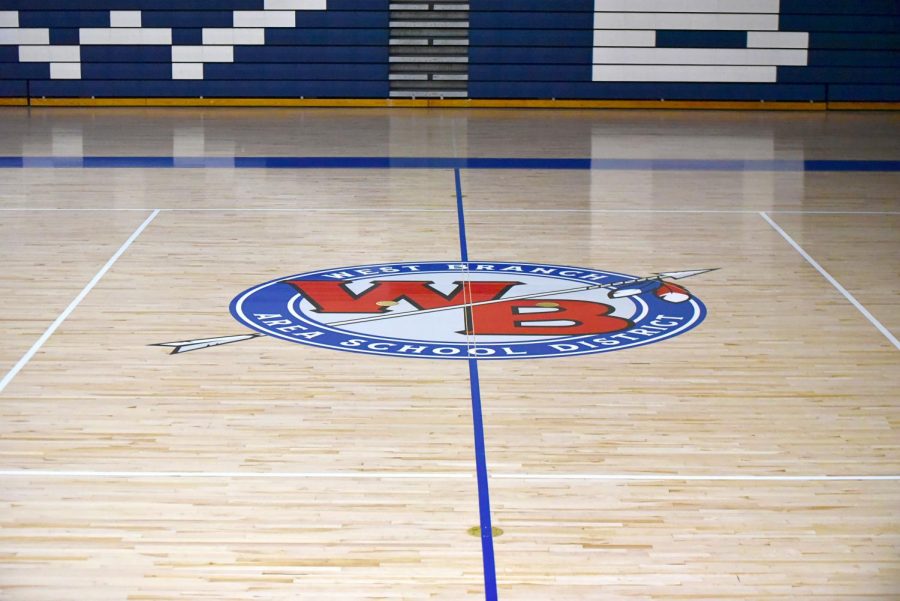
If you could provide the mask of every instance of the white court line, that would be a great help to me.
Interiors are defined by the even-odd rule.
[[[759,209],[621,209],[602,209],[598,208],[586,209],[524,209],[467,209],[467,213],[568,213],[645,213],[684,214],[760,214]],[[789,214],[834,215],[870,215],[874,216],[891,215],[900,215],[900,211],[852,211],[830,210],[769,210],[768,213]]]
[[[475,476],[469,473],[453,472],[383,472],[369,471],[323,472],[190,472],[164,471],[140,471],[38,470],[0,470],[0,477],[28,477],[61,478],[83,477],[121,479],[156,478],[224,478],[247,479],[418,479],[470,479]]]
[[[792,482],[823,481],[900,481],[900,475],[808,475],[786,476],[752,475],[689,475],[667,474],[495,474],[491,476],[498,479],[521,480],[573,480],[596,481],[743,481],[788,481]]]
[[[463,472],[401,472],[355,471],[333,472],[222,472],[132,471],[50,470],[39,470],[21,469],[17,470],[0,470],[0,477],[69,478],[130,479],[153,478],[186,478],[283,479],[415,479],[456,480],[471,479],[475,477],[473,473]],[[517,480],[572,480],[595,481],[714,481],[754,482],[759,481],[786,482],[844,481],[900,481],[900,475],[806,475],[786,476],[764,475],[697,475],[661,474],[554,474],[494,473],[489,476],[494,479]]]
[[[147,208],[75,208],[53,207],[42,208],[36,207],[0,207],[0,211],[9,212],[116,212],[120,211],[141,212],[145,212],[155,210]]]
[[[155,218],[159,214],[160,210],[154,210],[152,214],[139,226],[117,251],[56,319],[26,353],[0,381],[0,394],[12,380],[27,364],[50,337],[73,311],[120,257]]]
[[[797,252],[827,280],[855,307],[900,351],[900,341],[883,325],[848,291],[817,262],[788,234],[773,220],[764,212],[760,212],[759,215],[794,248]]]
[[[768,213],[785,214],[800,214],[823,215],[871,215],[875,216],[882,215],[900,215],[900,211],[859,211],[837,210],[769,210]]]
[[[36,208],[20,207],[22,208],[0,208],[0,212],[92,212],[139,211],[143,212],[155,210],[162,212],[322,212],[329,213],[333,212],[344,213],[428,213],[438,212],[457,213],[455,208],[438,208],[432,209],[412,208],[305,208],[287,207],[283,208],[271,207],[251,208],[231,207],[209,208],[163,208],[157,209],[141,208]]]
[[[158,211],[162,213],[206,213],[210,212],[221,213],[231,212],[236,213],[273,212],[298,213],[303,211],[329,213],[456,213],[456,209],[423,209],[419,208],[373,209],[358,208],[360,209],[332,207],[325,208],[317,207],[306,208],[290,207],[260,207],[256,208],[236,207],[215,207],[207,209],[198,208],[194,209],[177,208],[167,209],[153,209],[143,208],[139,209],[103,208],[74,209],[66,207],[48,207],[44,208],[32,207],[0,207],[0,211],[56,211],[65,212],[94,211],[98,212],[109,211]]]
[[[353,208],[329,207],[325,208],[315,207],[309,208],[295,207],[291,208],[261,207],[259,208],[172,208],[160,209],[164,212],[317,212],[330,213],[334,212],[343,213],[457,213],[455,208]]]

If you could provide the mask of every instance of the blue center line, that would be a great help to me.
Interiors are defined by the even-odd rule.
[[[493,531],[491,517],[488,476],[486,460],[485,442],[478,365],[477,359],[469,359],[469,366],[475,438],[475,446],[480,522],[480,532],[484,571],[485,595],[486,601],[497,601],[498,597],[493,541]]]
[[[456,192],[457,210],[459,237],[461,252],[461,260],[468,263],[468,248],[466,235],[465,220],[460,169],[455,167],[454,171]]]
[[[900,160],[711,159],[680,159],[662,158],[640,159],[616,158],[560,158],[476,157],[461,158],[441,157],[330,157],[288,156],[276,157],[256,156],[234,157],[112,156],[0,156],[0,168],[53,169],[94,168],[209,168],[239,169],[244,168],[284,169],[528,169],[563,170],[686,171],[787,172],[900,172]]]
[[[498,601],[498,596],[494,552],[488,477],[480,384],[477,359],[468,359],[469,367],[476,463],[479,509],[480,529],[486,601]],[[460,169],[454,168],[461,258],[462,262],[469,262]]]

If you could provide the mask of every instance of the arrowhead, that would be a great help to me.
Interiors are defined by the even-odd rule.
[[[661,278],[674,279],[682,279],[699,275],[717,270],[719,268],[714,268],[710,269],[706,269],[685,271],[657,273],[656,275]]]
[[[242,341],[251,339],[262,336],[262,334],[255,333],[249,334],[223,337],[199,339],[183,341],[160,343],[149,345],[154,346],[172,347],[173,351],[169,354],[178,354]]]

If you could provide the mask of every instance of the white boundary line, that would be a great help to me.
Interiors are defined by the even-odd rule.
[[[157,209],[143,208],[68,208],[58,207],[38,208],[20,207],[4,208],[0,207],[0,212],[132,212],[139,211],[143,212],[155,210],[162,212],[180,212],[185,213],[200,212],[281,212],[300,213],[304,212],[347,213],[456,213],[456,209],[448,208],[417,208],[413,207],[405,208],[343,208],[339,207],[329,208],[316,207],[308,208],[286,207],[265,207],[253,208],[231,207],[197,208],[161,208]]]
[[[0,211],[7,212],[135,212],[139,211],[144,212],[151,211],[154,209],[142,208],[78,208],[56,207],[0,207]]]
[[[366,471],[322,472],[217,472],[137,471],[47,470],[20,469],[16,470],[0,470],[0,477],[132,479],[159,478],[209,479],[222,478],[247,479],[389,479],[432,480],[468,480],[474,478],[474,473],[460,472],[400,472]],[[853,481],[900,481],[900,475],[798,475],[794,476],[758,475],[701,475],[657,474],[535,474],[493,473],[490,477],[494,479],[512,480],[625,481],[713,481],[756,482],[760,481],[781,482]]]
[[[786,476],[752,475],[689,475],[667,474],[493,474],[493,478],[513,480],[572,480],[595,481],[743,481],[803,482],[824,481],[900,481],[900,475],[808,475]]]
[[[584,209],[567,209],[563,208],[551,209],[511,209],[489,208],[487,209],[467,209],[467,212],[478,213],[582,213],[586,214],[595,213],[628,213],[695,214],[734,214],[743,215],[760,213],[760,210],[748,209],[604,209],[600,208]],[[836,210],[770,210],[767,212],[782,214],[838,215],[856,215],[867,216],[900,215],[900,211],[858,211]]]
[[[900,211],[862,211],[840,210],[769,210],[768,213],[785,214],[792,214],[829,215],[858,215],[865,216],[870,215],[874,216],[887,215],[900,215]]]
[[[472,479],[474,474],[455,472],[383,472],[371,471],[321,472],[190,472],[164,471],[112,471],[68,470],[0,470],[0,477],[27,477],[60,478],[84,477],[120,479],[159,478],[224,478],[247,479],[453,479]]]
[[[814,268],[828,281],[882,333],[893,345],[896,349],[900,350],[900,341],[883,325],[848,291],[817,262],[788,234],[773,220],[764,212],[759,212],[759,215],[777,232]]]
[[[24,355],[0,381],[0,394],[12,380],[27,364],[50,337],[88,294],[121,256],[156,217],[161,212],[157,209],[142,223],[122,245],[93,278],[72,301]]]

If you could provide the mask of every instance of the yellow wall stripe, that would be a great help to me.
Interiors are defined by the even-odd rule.
[[[900,102],[828,102],[828,110],[874,110],[895,111],[900,110]]]

